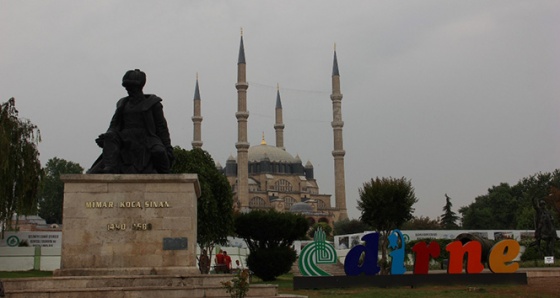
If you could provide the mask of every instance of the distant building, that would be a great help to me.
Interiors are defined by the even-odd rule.
[[[344,154],[342,136],[343,120],[342,122],[340,84],[337,59],[335,50],[333,64],[331,101],[333,106],[333,122],[334,148],[332,152],[334,159],[335,185],[335,204],[331,207],[331,194],[320,194],[318,183],[314,177],[314,169],[312,164],[309,160],[304,166],[299,156],[294,156],[285,150],[283,130],[285,126],[283,122],[283,112],[279,88],[277,91],[274,128],[276,133],[276,146],[268,145],[263,134],[261,144],[251,147],[247,139],[247,132],[249,113],[247,109],[247,90],[249,86],[246,80],[244,44],[241,36],[238,64],[238,79],[235,85],[238,93],[238,110],[235,114],[238,122],[238,140],[235,145],[237,149],[237,157],[229,156],[224,169],[218,162],[217,167],[225,174],[234,191],[234,209],[244,212],[252,210],[272,209],[282,212],[293,212],[305,215],[311,224],[319,222],[325,222],[332,226],[334,222],[348,218],[346,206],[344,168]],[[194,100],[194,114],[192,118],[194,130],[192,144],[193,148],[201,148],[203,144],[201,134],[201,101],[197,77]]]
[[[14,215],[12,218],[12,225],[17,225],[17,230],[22,232],[27,231],[25,232],[32,231],[62,231],[62,225],[54,224],[47,224],[45,220],[40,217],[36,215],[19,215],[21,216]]]

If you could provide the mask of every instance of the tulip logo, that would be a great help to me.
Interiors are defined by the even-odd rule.
[[[331,275],[318,267],[317,264],[333,264],[337,262],[337,254],[332,244],[326,242],[326,233],[320,228],[318,228],[314,235],[314,241],[303,248],[299,256],[298,265],[300,271],[303,276],[329,276]]]

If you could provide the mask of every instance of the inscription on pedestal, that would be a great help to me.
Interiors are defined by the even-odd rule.
[[[183,237],[179,238],[164,238],[163,241],[163,250],[186,250],[188,246],[188,241],[186,237]]]
[[[147,174],[143,175],[64,175],[65,188],[61,270],[69,272],[96,272],[103,270],[110,272],[137,272],[148,274],[152,271],[159,272],[185,272],[191,268],[196,271],[196,211],[197,201],[200,191],[196,175],[190,174]]]

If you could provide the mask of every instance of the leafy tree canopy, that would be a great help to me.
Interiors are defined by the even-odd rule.
[[[254,251],[258,248],[290,247],[295,240],[304,239],[309,228],[309,223],[302,215],[285,212],[279,212],[272,210],[267,211],[259,210],[255,210],[248,213],[241,213],[236,215],[235,222],[235,231],[237,235],[245,240],[250,250]]]
[[[414,217],[408,221],[403,224],[401,228],[403,230],[437,230],[441,229],[441,227],[439,219],[431,219],[428,217],[421,216],[419,217]]]
[[[41,218],[45,219],[48,224],[55,223],[61,224],[62,222],[63,199],[64,195],[64,185],[60,178],[60,174],[81,174],[85,170],[77,163],[76,163],[55,157],[48,160],[44,169],[43,170],[45,175],[39,195],[39,209],[38,214]]]
[[[445,229],[450,230],[459,228],[459,227],[456,222],[459,220],[459,216],[452,210],[452,206],[451,199],[446,193],[445,195],[446,199],[446,203],[442,209],[444,213],[441,216],[440,224],[443,229]]]
[[[362,188],[359,189],[358,209],[362,212],[361,219],[365,223],[370,225],[380,233],[380,244],[382,255],[380,262],[382,274],[388,274],[387,259],[387,237],[391,230],[399,228],[407,221],[413,218],[412,214],[414,210],[412,206],[418,201],[416,197],[410,181],[403,177],[401,178],[380,178],[378,177],[364,183]]]
[[[522,179],[516,184],[512,186],[506,183],[502,183],[488,189],[488,193],[475,198],[474,202],[458,209],[462,216],[462,227],[466,229],[534,229],[535,215],[535,209],[534,204],[541,200],[545,200],[550,208],[560,207],[560,197],[556,198],[555,194],[560,186],[560,171],[556,170],[551,173],[538,173]],[[557,227],[559,222],[557,217],[556,223]]]
[[[389,232],[394,229],[399,228],[407,221],[413,218],[412,214],[414,210],[413,205],[418,201],[416,197],[410,181],[405,178],[390,178],[376,178],[364,183],[362,188],[359,191],[360,198],[358,201],[358,209],[362,212],[361,219],[364,223],[368,224],[379,231],[385,231]]]
[[[238,236],[244,239],[250,250],[250,254],[247,259],[247,263],[250,269],[259,277],[265,281],[273,280],[278,276],[289,272],[296,259],[296,253],[291,246],[293,241],[304,238],[309,228],[309,224],[305,217],[301,215],[290,213],[282,213],[272,210],[268,211],[258,210],[247,213],[237,214],[235,218],[235,229]]]
[[[326,240],[329,241],[333,241],[334,239],[333,235],[332,234],[333,230],[331,226],[324,222],[319,222],[314,224],[310,230],[308,231],[307,236],[311,239],[313,239],[315,232],[320,228],[323,230],[326,235]]]
[[[225,176],[217,169],[213,160],[209,153],[201,149],[193,149],[188,151],[177,146],[174,149],[175,160],[172,169],[173,173],[197,173],[201,190],[201,196],[198,200],[197,209],[197,241],[199,246],[211,257],[213,247],[217,244],[224,245],[227,241],[227,236],[233,234],[233,203],[231,187],[228,182]]]
[[[345,220],[341,220],[334,223],[334,235],[343,235],[361,233],[365,231],[371,231],[372,229],[370,226],[363,222],[359,220],[355,219],[349,220],[351,219],[343,219]]]
[[[37,195],[42,177],[42,173],[37,146],[40,141],[40,133],[38,127],[28,120],[19,118],[17,109],[15,107],[15,99],[11,98],[7,102],[0,104],[0,222],[3,226],[0,230],[4,231],[7,228],[11,228],[11,219],[15,213],[28,215],[29,214],[35,214],[37,207]]]

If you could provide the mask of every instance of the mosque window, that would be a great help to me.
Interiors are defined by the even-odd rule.
[[[262,208],[267,207],[266,204],[265,200],[259,197],[255,197],[250,200],[249,205],[252,208]]]
[[[292,186],[290,182],[284,179],[282,179],[275,182],[275,187],[277,191],[284,192],[291,192],[292,190]]]
[[[297,201],[293,198],[288,196],[289,197],[284,197],[285,204],[285,208],[289,210],[296,202]]]
[[[255,184],[253,185],[249,185],[249,191],[254,192],[259,191],[259,186]]]

